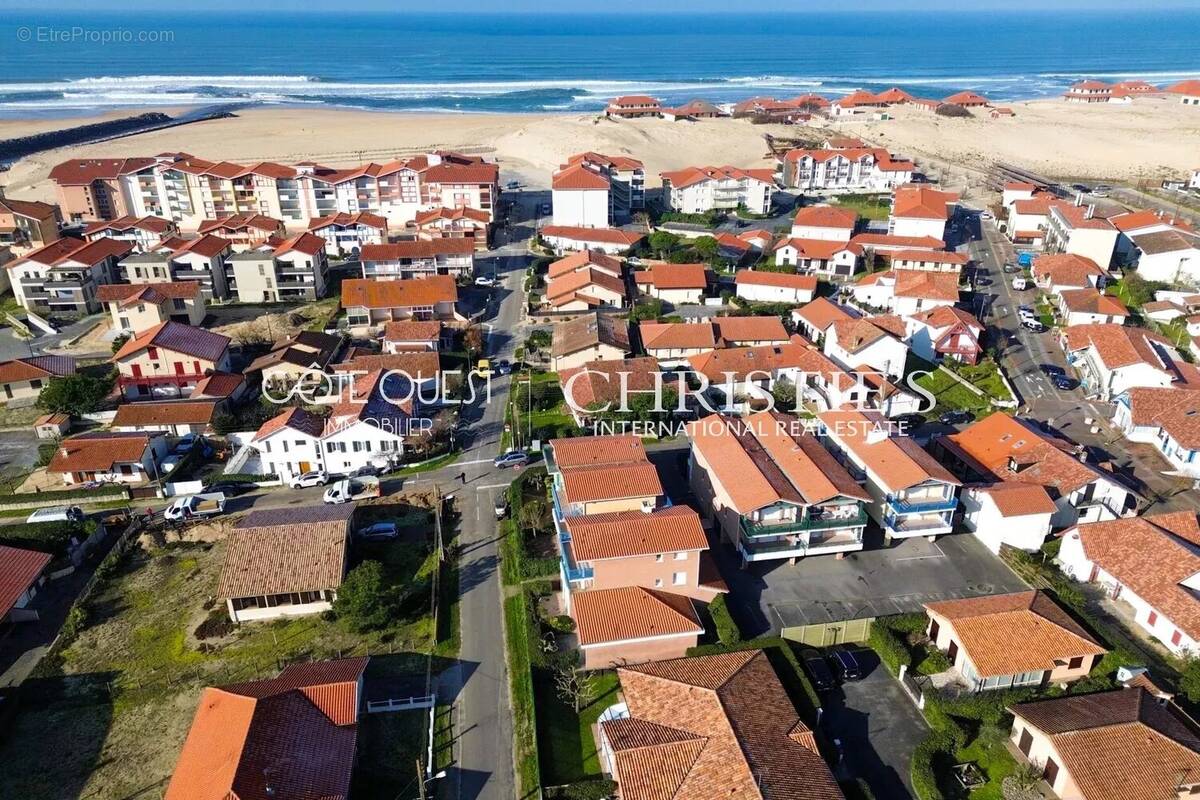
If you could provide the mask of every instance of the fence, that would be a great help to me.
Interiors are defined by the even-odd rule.
[[[88,491],[79,490],[55,491],[14,495],[5,495],[0,504],[0,510],[36,509],[49,507],[108,502],[129,499],[131,495],[128,487],[118,486],[114,489],[103,487]]]
[[[379,713],[431,708],[436,704],[436,695],[427,695],[367,702],[367,713]]]

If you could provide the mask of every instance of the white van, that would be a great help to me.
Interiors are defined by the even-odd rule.
[[[52,522],[81,522],[84,518],[84,514],[78,506],[67,506],[65,507],[51,507],[36,510],[27,517],[26,523],[30,524]]]

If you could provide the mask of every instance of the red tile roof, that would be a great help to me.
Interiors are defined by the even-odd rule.
[[[588,590],[572,594],[572,615],[576,622],[579,641],[581,646],[617,643],[654,637],[703,633],[703,628],[690,598],[664,591],[631,586],[618,588]]]
[[[549,442],[555,463],[559,469],[600,464],[622,464],[647,462],[646,452],[640,439],[631,435],[612,435],[554,439]]]
[[[144,302],[159,304],[167,300],[180,299],[197,299],[201,293],[201,284],[197,281],[170,282],[135,284],[104,284],[99,286],[97,292],[97,300],[103,303],[115,302],[124,307]]]
[[[173,223],[169,220],[149,215],[141,217],[127,215],[116,219],[94,222],[86,226],[84,234],[89,235],[109,230],[119,232],[138,230],[143,230],[161,235],[173,227]]]
[[[222,599],[265,596],[274,594],[338,589],[345,572],[350,520],[353,506],[337,511],[321,508],[318,517],[306,517],[304,508],[280,509],[266,519],[256,519],[253,514],[244,519],[227,539],[226,554],[216,593]]]
[[[645,238],[644,233],[613,228],[592,228],[577,226],[547,225],[540,228],[540,234],[545,238],[560,238],[578,242],[612,244],[630,247]]]
[[[52,473],[102,472],[111,470],[114,465],[140,462],[151,440],[150,434],[135,432],[97,432],[81,434],[61,441],[46,469]]]
[[[282,221],[262,214],[252,213],[244,213],[203,220],[198,226],[197,233],[202,234],[223,231],[239,231],[245,229],[255,229],[267,234],[276,232],[285,225]]]
[[[851,209],[828,205],[817,205],[800,208],[796,213],[793,219],[793,225],[842,229],[852,229],[856,226],[858,218],[857,212]]]
[[[607,191],[611,185],[609,179],[581,163],[576,163],[565,167],[554,174],[552,178],[552,189],[556,191],[581,190],[596,190]]]
[[[341,305],[346,308],[364,307],[372,309],[425,307],[443,303],[454,303],[458,300],[456,281],[450,276],[432,276],[425,278],[405,280],[381,281],[370,279],[349,279],[342,281]]]
[[[633,274],[639,283],[647,282],[659,290],[686,289],[705,289],[708,283],[706,265],[701,263],[691,264],[678,264],[656,263],[646,269]],[[643,281],[643,275],[649,280]]]
[[[4,619],[27,589],[32,586],[52,559],[50,554],[41,552],[0,545],[0,620]]]
[[[0,362],[0,385],[17,381],[27,381],[74,374],[76,370],[76,363],[74,358],[66,356],[35,356]]]
[[[204,689],[164,800],[278,800],[285,797],[297,800],[345,800],[348,796],[356,746],[358,709],[362,699],[358,690],[368,659],[362,658],[288,666],[276,679]]]
[[[1061,301],[1069,312],[1086,313],[1109,316],[1128,317],[1129,309],[1117,298],[1100,292],[1094,288],[1085,288],[1064,290],[1060,293]]]
[[[115,416],[110,424],[113,428],[128,427],[145,427],[186,424],[197,425],[209,425],[216,410],[217,401],[209,401],[182,401],[125,403],[119,406]]]
[[[659,366],[655,358],[649,356],[619,360],[603,360],[591,361],[579,367],[561,370],[559,378],[566,398],[572,409],[581,411],[611,403],[619,405],[622,385],[630,392],[654,390]]]
[[[372,213],[363,211],[354,214],[342,212],[310,219],[308,231],[317,231],[323,228],[333,226],[361,226],[374,228],[386,234],[388,223],[385,217]]]
[[[615,276],[620,276],[623,272],[623,262],[616,258],[595,250],[584,250],[572,254],[551,263],[547,269],[547,278],[554,279],[566,274],[572,273],[587,267],[592,266],[610,273]]]
[[[894,195],[892,216],[898,218],[918,218],[946,221],[949,217],[949,207],[958,201],[960,197],[958,193],[941,191],[920,185],[909,184],[896,188]]]
[[[426,259],[454,255],[472,255],[476,246],[470,238],[440,238],[431,240],[414,240],[385,244],[364,244],[361,249],[361,258],[362,262],[391,261],[405,259]]]
[[[630,511],[568,517],[563,521],[571,537],[571,552],[577,562],[626,558],[675,552],[708,550],[708,542],[697,513],[686,506],[673,506],[649,513]]]
[[[679,170],[659,173],[665,184],[669,182],[674,188],[684,188],[708,181],[748,181],[752,180],[767,184],[774,185],[774,170],[768,168],[760,169],[744,169],[727,165],[723,166],[690,167]]]
[[[739,286],[744,285],[775,287],[793,289],[801,291],[815,292],[817,288],[818,278],[814,275],[797,274],[748,270],[743,269],[737,272],[734,283]]]
[[[165,321],[128,340],[110,360],[116,362],[152,346],[206,360],[215,364],[228,350],[231,341],[228,337],[205,329],[171,321]]]
[[[84,185],[96,180],[113,180],[123,175],[130,174],[149,168],[155,164],[155,158],[135,157],[133,158],[99,159],[72,159],[58,164],[50,170],[49,177],[61,185]]]
[[[847,410],[825,412],[817,415],[831,438],[836,438],[840,447],[854,454],[867,468],[878,476],[880,481],[889,492],[895,492],[932,480],[956,486],[961,485],[959,480],[911,438],[889,436],[884,420],[878,413]],[[874,438],[878,430],[885,435]]]

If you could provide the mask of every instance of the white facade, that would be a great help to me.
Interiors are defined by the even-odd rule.
[[[918,237],[930,237],[941,240],[945,239],[946,220],[942,219],[935,219],[920,217],[913,217],[893,216],[889,224],[889,234],[895,236]]]
[[[782,286],[771,286],[758,284],[738,282],[736,288],[736,296],[751,302],[774,303],[793,303],[800,305],[813,301],[814,290],[805,288]]]
[[[894,379],[902,377],[909,349],[905,344],[892,336],[885,335],[853,353],[848,352],[838,341],[837,325],[833,325],[828,328],[822,341],[823,353],[849,370],[867,366]]]
[[[553,225],[588,227],[607,227],[610,223],[609,189],[553,189],[552,194]]]
[[[681,187],[664,183],[669,189],[667,201],[671,209],[684,213],[704,213],[712,210],[745,208],[754,213],[762,214],[770,212],[774,184],[746,175],[722,175],[707,178]]]
[[[360,420],[335,431],[317,436],[288,427],[281,428],[253,443],[266,474],[276,474],[287,484],[306,472],[323,471],[328,475],[345,475],[383,460],[394,463],[398,462],[403,452],[403,435],[366,420]]]
[[[833,190],[882,192],[910,182],[913,174],[913,166],[907,162],[891,162],[887,169],[881,167],[881,151],[842,151],[831,153],[827,151],[800,151],[794,155],[790,153],[785,156],[784,173],[789,186],[803,190]]]
[[[1051,531],[1052,512],[1044,512],[1014,515],[1006,515],[998,508],[992,495],[979,487],[963,488],[960,497],[960,505],[964,527],[973,534],[993,553],[998,555],[1003,544],[1028,552],[1035,552],[1041,548]]]
[[[1111,265],[1119,233],[1111,224],[1096,220],[1090,207],[1082,212],[1078,206],[1069,207],[1053,206],[1048,214],[1045,247],[1048,252],[1071,253],[1089,258],[1106,271]]]

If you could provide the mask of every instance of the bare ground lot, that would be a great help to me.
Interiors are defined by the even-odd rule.
[[[429,583],[435,564],[426,536],[409,535],[396,542],[354,547],[352,564],[366,557],[382,561],[391,584],[402,588],[400,610],[387,628],[357,635],[326,615],[240,626],[202,639],[195,635],[201,622],[222,617],[222,604],[213,597],[226,547],[220,532],[209,530],[202,541],[143,543],[131,550],[91,597],[81,630],[69,645],[45,660],[22,690],[21,709],[0,742],[0,770],[4,775],[2,796],[38,800],[71,797],[120,800],[141,792],[157,798],[173,769],[203,687],[274,676],[286,663],[372,653],[367,681],[396,682],[423,672],[435,635],[429,613]],[[399,518],[404,526],[429,533],[428,515],[408,506],[372,507],[364,518]],[[397,746],[384,742],[372,744],[372,752],[397,755]],[[407,731],[409,722],[371,724],[384,733],[397,725]]]

